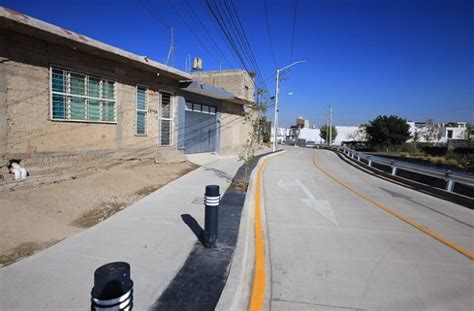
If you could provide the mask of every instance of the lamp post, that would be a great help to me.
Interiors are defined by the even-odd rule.
[[[282,68],[276,70],[276,90],[275,97],[274,118],[274,125],[273,138],[272,151],[274,152],[276,151],[277,141],[277,133],[278,125],[277,127],[278,119],[278,109],[279,91],[280,73],[282,72],[297,64],[304,63],[307,61],[296,61],[289,65]]]

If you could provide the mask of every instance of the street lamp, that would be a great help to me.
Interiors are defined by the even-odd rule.
[[[279,87],[280,73],[282,72],[297,64],[304,63],[307,61],[303,60],[305,61],[297,61],[289,65],[282,68],[276,70],[276,90],[275,97],[274,118],[274,127],[272,151],[274,152],[276,151],[277,141],[277,136],[278,108],[279,91]]]

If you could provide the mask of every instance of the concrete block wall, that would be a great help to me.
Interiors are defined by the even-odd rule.
[[[249,73],[243,70],[225,70],[221,71],[199,72],[192,74],[196,79],[204,83],[217,87],[222,88],[228,91],[241,98],[245,99],[249,101],[254,101],[254,95],[255,89],[254,82],[252,78]]]
[[[161,91],[175,93],[178,86],[176,81],[156,76],[156,73],[137,69],[96,55],[91,55],[77,51],[73,48],[54,44],[28,36],[2,30],[0,34],[0,66],[0,88],[0,112],[7,117],[0,120],[0,154],[10,158],[31,158],[31,154],[54,152],[69,152],[89,150],[127,150],[157,146],[159,130],[158,111],[159,95]],[[116,84],[117,123],[113,124],[59,121],[51,121],[50,116],[50,81],[49,74],[51,65],[115,80]],[[136,85],[142,85],[148,87],[148,116],[147,123],[148,131],[146,136],[135,136],[135,107]],[[177,112],[176,100],[173,104],[174,119],[173,141],[176,145]]]
[[[240,153],[248,138],[251,132],[251,123],[245,120],[246,109],[250,109],[238,104],[223,102],[221,108],[221,130],[220,153],[222,155],[236,155]]]

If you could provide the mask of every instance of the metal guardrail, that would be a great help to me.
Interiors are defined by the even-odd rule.
[[[398,169],[445,180],[446,182],[446,191],[453,192],[455,183],[458,183],[474,187],[474,175],[464,174],[444,169],[425,166],[397,160],[389,159],[355,151],[349,148],[341,146],[332,146],[331,148],[343,153],[352,158],[358,161],[365,160],[367,161],[370,168],[374,163],[382,165],[392,167],[392,175],[396,176]]]

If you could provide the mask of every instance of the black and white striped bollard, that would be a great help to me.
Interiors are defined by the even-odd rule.
[[[205,195],[204,199],[205,205],[205,221],[204,238],[205,246],[209,248],[214,248],[217,246],[218,234],[218,210],[220,202],[220,190],[218,185],[207,185],[205,191]]]
[[[91,310],[94,311],[104,310],[113,311],[127,311],[132,310],[133,304],[133,282],[130,278],[130,265],[125,262],[114,262],[102,266],[97,269],[94,274],[94,286],[91,293]]]

